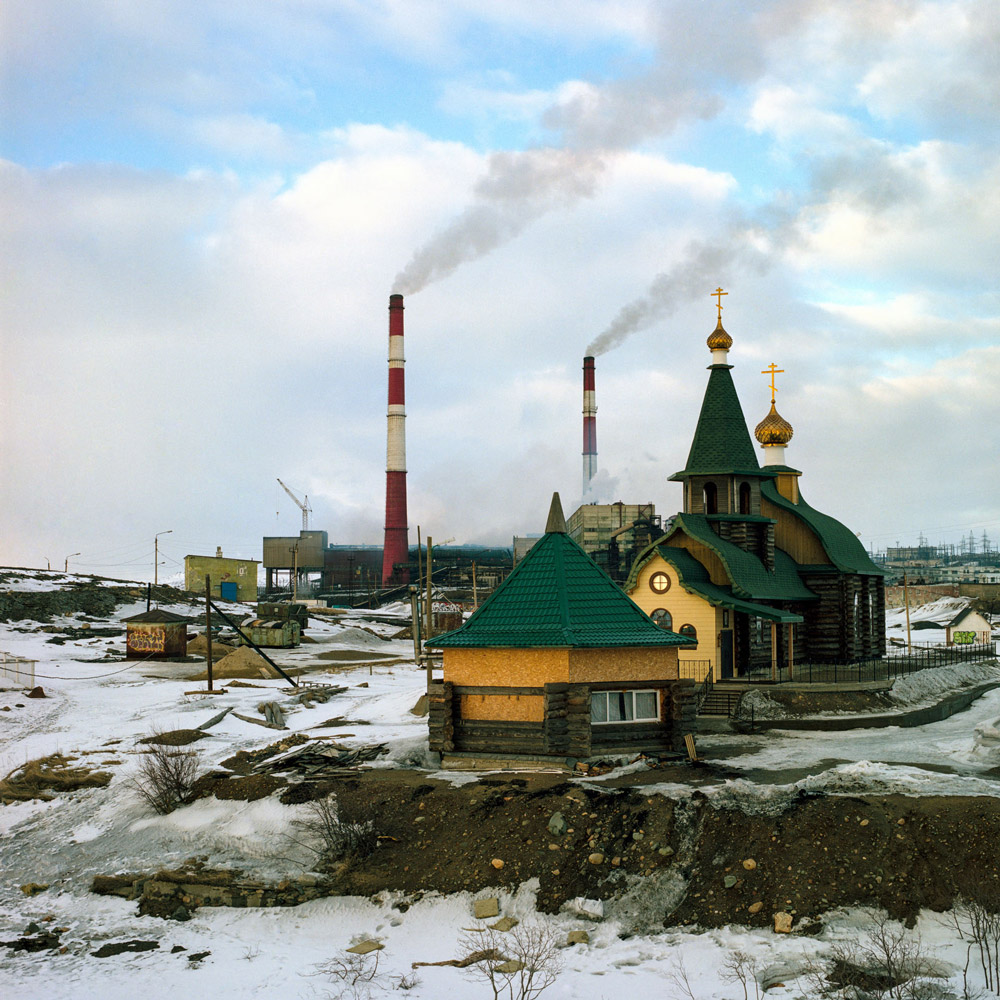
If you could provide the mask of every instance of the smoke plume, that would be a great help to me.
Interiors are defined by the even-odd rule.
[[[443,230],[417,251],[394,281],[393,291],[409,297],[431,283],[452,273],[463,263],[477,259],[519,235],[533,221],[550,211],[575,204],[580,199],[592,197],[607,160],[597,153],[551,148],[516,153],[495,153],[490,157],[487,173],[476,185],[474,202]]]

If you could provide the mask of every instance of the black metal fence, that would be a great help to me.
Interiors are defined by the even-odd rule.
[[[952,665],[964,662],[978,662],[996,659],[997,653],[993,642],[947,646],[914,647],[907,651],[884,657],[866,659],[847,664],[828,664],[796,663],[791,673],[786,664],[779,667],[776,676],[770,665],[752,671],[746,676],[737,679],[745,682],[765,684],[794,682],[801,683],[858,683],[866,681],[881,681],[913,673],[925,669]]]

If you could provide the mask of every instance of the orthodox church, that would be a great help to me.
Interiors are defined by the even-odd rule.
[[[764,454],[759,465],[733,381],[727,355],[734,341],[722,326],[720,303],[718,323],[707,342],[712,357],[707,388],[685,468],[669,478],[682,484],[684,505],[666,533],[638,555],[624,588],[636,604],[666,629],[685,635],[692,645],[680,651],[681,667],[688,661],[699,677],[710,671],[715,680],[757,673],[793,675],[796,664],[849,663],[885,653],[885,605],[883,572],[872,562],[858,538],[842,523],[808,505],[800,490],[801,471],[786,464],[785,451],[794,430],[776,411],[774,376],[780,369],[770,365],[772,396],[770,411],[756,427],[755,436]]]

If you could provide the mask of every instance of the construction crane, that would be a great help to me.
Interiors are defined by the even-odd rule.
[[[277,481],[292,500],[301,509],[302,515],[302,531],[308,530],[308,516],[311,511],[308,501],[308,496],[304,495],[304,499],[300,501],[296,495],[291,489],[278,478]]]

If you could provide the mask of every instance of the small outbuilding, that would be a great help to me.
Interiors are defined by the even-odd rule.
[[[545,532],[500,586],[461,627],[430,640],[426,645],[443,650],[443,680],[432,682],[429,689],[430,748],[442,753],[444,766],[463,756],[586,758],[596,753],[683,750],[685,735],[693,733],[696,715],[695,682],[679,678],[677,649],[689,640],[655,624],[568,535],[559,497],[554,494]]]
[[[186,656],[187,632],[188,618],[160,609],[152,609],[124,619],[126,626],[126,659],[165,659]]]

